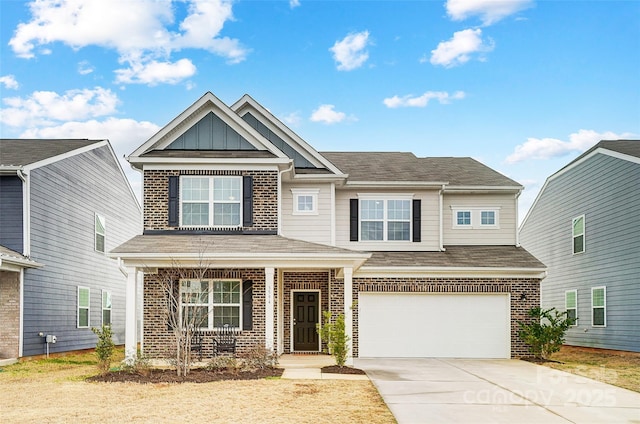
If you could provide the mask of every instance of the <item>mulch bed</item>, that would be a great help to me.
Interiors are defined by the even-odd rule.
[[[204,369],[192,369],[187,376],[182,377],[177,375],[175,370],[163,369],[151,369],[143,373],[120,371],[112,371],[103,376],[100,375],[88,378],[87,381],[96,382],[124,382],[147,383],[181,383],[186,382],[199,383],[203,383],[228,380],[250,380],[261,379],[269,377],[280,377],[284,370],[280,368],[269,368],[264,370],[232,372],[224,371],[211,371]]]
[[[346,374],[361,375],[367,374],[363,370],[351,367],[345,366],[341,367],[337,365],[332,365],[330,366],[326,366],[321,368],[321,373],[325,373]]]
[[[529,362],[537,364],[552,363],[558,363],[562,364],[564,362],[548,359],[544,359],[533,357],[523,357],[519,359]]]

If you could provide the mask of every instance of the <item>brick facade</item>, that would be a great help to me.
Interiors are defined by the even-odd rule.
[[[0,271],[0,359],[5,358],[17,358],[19,354],[20,328],[20,274],[16,272]]]
[[[242,228],[243,230],[276,231],[278,223],[277,214],[277,187],[278,175],[277,171],[242,171],[188,170],[144,170],[144,230],[174,230],[178,228],[168,226],[168,176],[193,175],[247,176],[253,176],[253,225],[249,228]]]

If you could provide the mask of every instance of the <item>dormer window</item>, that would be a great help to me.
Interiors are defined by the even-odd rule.
[[[182,176],[181,181],[180,197],[181,207],[181,226],[190,227],[237,227],[241,226],[242,206],[242,177],[222,176]]]

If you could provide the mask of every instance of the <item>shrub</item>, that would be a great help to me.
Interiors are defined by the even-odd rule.
[[[208,363],[205,369],[212,371],[227,371],[232,373],[236,373],[239,371],[240,365],[238,361],[235,357],[231,356],[216,356],[211,359]]]
[[[329,311],[323,311],[323,325],[317,324],[317,331],[322,341],[326,343],[330,354],[333,356],[338,366],[342,367],[346,362],[348,351],[350,338],[346,333],[345,327],[344,314],[340,314],[336,317],[334,322],[332,322],[332,313]]]
[[[275,368],[278,363],[278,355],[272,350],[260,345],[255,345],[240,356],[241,358],[243,368],[250,370],[254,370],[258,369],[262,370],[270,368]]]
[[[142,355],[138,352],[135,359],[131,361],[122,363],[121,370],[132,374],[138,374],[144,376],[148,376],[151,372],[151,368],[148,357]]]
[[[110,368],[111,362],[114,352],[115,345],[112,339],[112,330],[110,325],[102,325],[101,329],[93,327],[92,330],[98,337],[98,341],[96,345],[95,352],[98,359],[98,367],[101,375],[106,375]]]
[[[530,352],[538,359],[546,359],[553,353],[559,351],[564,341],[564,336],[569,327],[575,323],[575,319],[569,318],[566,312],[560,312],[552,308],[545,310],[539,307],[534,307],[527,312],[528,316],[533,319],[526,323],[519,321],[518,322],[520,328],[519,333],[520,338],[529,345]]]

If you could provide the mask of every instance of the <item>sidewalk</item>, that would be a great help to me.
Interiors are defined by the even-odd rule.
[[[333,357],[326,355],[308,355],[284,354],[279,359],[279,367],[285,369],[281,378],[286,379],[311,379],[350,380],[368,380],[369,378],[365,375],[322,373],[320,368],[335,364]]]

